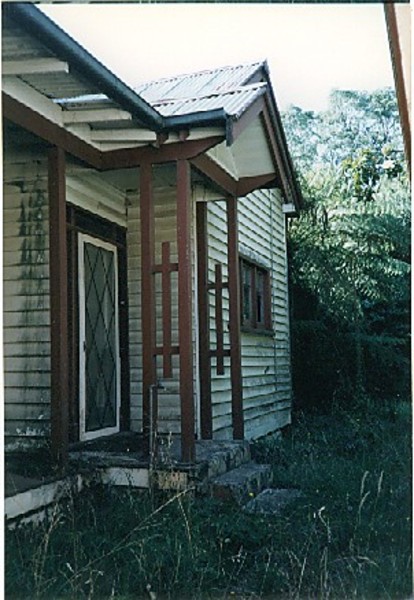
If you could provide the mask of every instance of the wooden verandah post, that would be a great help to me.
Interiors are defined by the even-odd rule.
[[[193,362],[192,275],[191,250],[191,222],[192,210],[190,188],[191,176],[190,165],[187,160],[179,159],[177,163],[177,235],[178,257],[178,304],[179,326],[179,355],[180,377],[181,427],[181,458],[183,462],[188,463],[195,461],[195,414],[194,405]]]
[[[238,234],[237,203],[237,197],[228,197],[226,201],[227,213],[228,269],[229,302],[230,322],[229,320],[231,386],[233,438],[239,440],[244,439],[243,398],[241,363],[241,340],[240,329],[241,325],[240,304],[240,288]]]
[[[196,206],[197,238],[197,253],[198,295],[199,344],[200,410],[201,439],[212,439],[212,413],[211,390],[211,371],[210,348],[209,321],[208,284],[208,247],[207,224],[207,202],[198,202]]]
[[[53,456],[58,463],[62,465],[67,461],[69,436],[69,374],[68,333],[68,280],[67,257],[66,206],[65,153],[61,148],[53,147],[49,150],[48,159],[48,183],[49,205],[50,302],[51,346],[51,443]]]
[[[148,454],[150,449],[150,419],[151,396],[156,380],[155,327],[155,302],[154,269],[155,256],[154,241],[154,210],[152,176],[152,166],[150,162],[143,162],[140,167],[140,214],[141,236],[141,312],[142,334],[142,364],[143,368],[142,383],[142,424],[145,448]]]

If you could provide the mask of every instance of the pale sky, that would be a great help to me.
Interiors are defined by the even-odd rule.
[[[333,89],[372,90],[393,85],[393,80],[383,8],[382,4],[317,5],[313,4],[197,4],[118,4],[65,4],[41,5],[41,9],[132,88],[139,83],[167,76],[228,65],[267,59],[270,67],[271,78],[279,106],[282,110],[292,103],[312,111],[326,108],[329,93]]]

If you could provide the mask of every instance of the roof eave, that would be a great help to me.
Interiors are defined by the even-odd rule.
[[[139,96],[64,31],[32,4],[26,3],[7,3],[3,5],[3,14],[14,20],[31,35],[37,37],[39,41],[48,47],[66,62],[76,64],[76,69],[83,77],[96,84],[97,88],[132,114],[135,118],[152,129],[158,131],[164,129],[164,120],[160,113]]]
[[[289,181],[291,187],[290,192],[295,206],[298,212],[300,211],[303,205],[303,198],[300,186],[297,178],[296,171],[291,158],[280,114],[274,93],[271,85],[269,85],[267,91],[268,106],[270,110],[270,115],[275,124],[275,128],[277,132],[278,143],[280,144],[283,150],[283,161]]]

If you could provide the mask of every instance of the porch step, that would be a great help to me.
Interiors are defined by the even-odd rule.
[[[294,501],[303,494],[300,490],[293,488],[280,488],[270,489],[266,488],[259,494],[250,500],[244,505],[243,510],[249,513],[252,513],[266,515],[279,515],[286,506]]]
[[[200,479],[205,479],[210,480],[213,478],[226,473],[242,465],[251,461],[251,453],[249,441],[226,441],[204,440],[196,444],[196,452]]]
[[[220,500],[232,502],[242,505],[258,495],[264,488],[271,486],[272,475],[271,466],[264,464],[258,464],[254,462],[249,462],[214,478],[209,481],[210,495],[213,497]]]

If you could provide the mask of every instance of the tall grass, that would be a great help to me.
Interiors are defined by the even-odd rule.
[[[363,417],[345,413],[326,416],[301,416],[282,440],[256,443],[256,459],[272,463],[277,487],[298,487],[303,493],[278,516],[268,517],[244,513],[241,509],[184,492],[171,495],[96,487],[69,501],[63,510],[54,514],[41,527],[28,526],[8,533],[6,540],[6,597],[11,598],[122,598],[178,598],[274,598],[289,599],[312,598],[341,598],[388,599],[407,598],[411,593],[411,429],[408,415],[396,404],[392,410],[384,408],[369,411]]]

